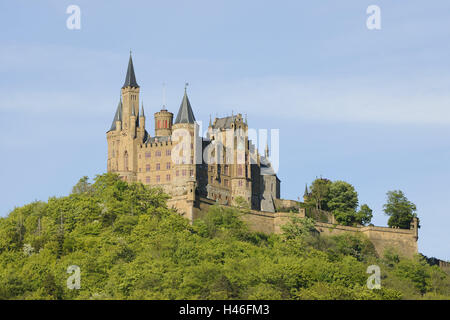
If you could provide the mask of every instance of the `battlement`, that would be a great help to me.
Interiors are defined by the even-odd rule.
[[[168,146],[173,146],[173,141],[171,140],[167,141],[154,142],[139,144],[139,146],[141,149],[146,148],[144,149],[153,148]]]

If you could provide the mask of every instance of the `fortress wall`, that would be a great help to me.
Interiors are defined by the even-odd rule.
[[[192,220],[192,216],[195,220],[195,217],[192,211],[193,207],[191,202],[187,201],[187,196],[185,195],[181,195],[179,196],[172,196],[171,199],[167,200],[167,205],[169,208],[173,208],[177,210],[181,215],[189,219],[190,220]]]
[[[416,229],[397,229],[386,227],[367,226],[365,227],[353,227],[337,225],[326,223],[321,223],[317,222],[316,227],[321,234],[329,234],[327,235],[341,234],[346,232],[350,232],[354,233],[359,232],[366,235],[373,244],[378,255],[382,256],[386,248],[392,248],[397,251],[400,255],[411,258],[414,254],[418,253],[416,233]]]
[[[417,241],[417,229],[396,229],[388,227],[367,226],[363,227],[354,227],[322,222],[316,222],[316,228],[320,234],[329,235],[336,235],[348,232],[365,234],[373,244],[378,255],[382,256],[386,248],[392,248],[401,255],[410,258],[418,252]],[[280,212],[268,212],[251,210],[246,214],[241,217],[248,225],[251,231],[262,232],[268,234],[273,233],[280,234],[282,231],[281,227],[285,224],[289,222],[292,216],[304,217],[305,212],[296,213]],[[194,209],[194,219],[201,217],[208,210],[209,206],[214,205],[216,201],[204,198],[199,198],[196,202],[196,206]]]
[[[285,199],[274,199],[276,209],[278,210],[284,208],[297,207],[299,206],[299,202],[297,201]]]
[[[275,213],[269,212],[257,211],[251,210],[251,212],[242,216],[242,220],[247,223],[251,231],[264,233],[269,234],[274,232],[274,227]]]
[[[439,260],[439,267],[444,271],[449,274],[450,274],[450,262]]]

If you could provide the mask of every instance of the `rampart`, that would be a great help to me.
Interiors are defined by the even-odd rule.
[[[378,255],[383,255],[384,251],[389,248],[393,249],[401,255],[409,258],[418,253],[418,248],[417,244],[418,236],[418,223],[416,219],[409,229],[399,229],[387,227],[369,226],[344,226],[333,223],[316,221],[316,228],[319,233],[325,235],[335,235],[347,232],[354,233],[363,233],[372,242]],[[302,218],[309,215],[306,209],[301,209],[297,212],[268,212],[251,210],[246,214],[241,217],[249,226],[252,231],[262,232],[267,234],[274,233],[282,233],[281,226],[290,221],[290,217],[294,216]],[[208,210],[209,206],[216,204],[213,200],[197,197],[193,210],[193,219],[199,218]],[[328,216],[328,220],[335,221]]]

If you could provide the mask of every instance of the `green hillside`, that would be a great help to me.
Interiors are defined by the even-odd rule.
[[[402,259],[393,252],[386,253],[384,257],[377,257],[371,243],[361,236],[344,235],[329,237],[319,237],[311,233],[311,220],[294,220],[285,227],[282,235],[265,235],[250,232],[238,216],[243,213],[236,208],[213,206],[203,219],[189,225],[188,221],[166,206],[167,196],[158,189],[150,189],[141,184],[127,184],[111,173],[97,176],[92,186],[84,178],[75,186],[72,194],[66,197],[51,198],[46,202],[35,202],[13,210],[7,217],[0,219],[0,299],[450,299],[450,277],[436,266],[428,265],[425,258],[419,255],[412,260]],[[376,264],[381,268],[381,289],[369,290],[366,286],[368,266]],[[72,275],[66,271],[72,265],[80,266],[81,274],[81,289],[67,289],[67,279]]]

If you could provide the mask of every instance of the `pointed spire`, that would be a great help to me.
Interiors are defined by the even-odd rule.
[[[269,156],[269,151],[268,142],[266,142],[265,155],[265,156],[268,160]]]
[[[122,121],[122,100],[120,99],[117,107],[115,115],[113,119],[111,127],[109,131],[113,131],[116,130],[116,121]]]
[[[308,196],[309,194],[308,188],[307,184],[305,184],[305,188],[304,197]]]
[[[139,88],[139,85],[137,84],[132,59],[131,52],[130,50],[130,54],[128,67],[126,77],[124,84],[122,88],[130,87]]]
[[[195,117],[192,110],[187,94],[186,89],[188,83],[186,83],[184,95],[176,118],[175,123],[194,123],[195,121]]]
[[[141,111],[141,117],[144,117],[145,119],[144,107],[143,102],[142,100]]]

